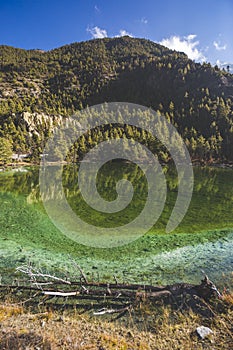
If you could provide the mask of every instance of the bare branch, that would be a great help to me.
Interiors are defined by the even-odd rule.
[[[33,268],[28,266],[20,266],[22,267],[17,267],[16,270],[26,274],[34,280],[34,284],[38,284],[37,280],[35,279],[38,277],[46,278],[61,282],[65,284],[69,284],[70,286],[71,282],[70,281],[62,279],[52,275],[48,274],[44,274]]]
[[[98,310],[100,311],[94,312],[93,311],[93,315],[98,315],[96,316],[101,315],[107,314],[120,313],[126,311],[128,311],[130,308],[130,306],[127,306],[127,307],[119,309],[109,309],[105,308]]]
[[[81,275],[81,276],[84,280],[87,285],[88,283],[88,281],[86,276],[82,269],[73,258],[70,257],[70,258],[75,266],[80,271]]]
[[[46,295],[55,296],[59,296],[66,297],[79,295],[81,293],[78,291],[70,292],[66,292],[50,291],[43,291],[43,294]]]

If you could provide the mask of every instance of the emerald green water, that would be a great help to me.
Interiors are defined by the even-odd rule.
[[[121,247],[105,249],[87,247],[71,240],[57,229],[47,215],[40,198],[39,181],[39,169],[35,167],[0,173],[0,200],[1,204],[0,217],[0,263],[3,279],[13,277],[14,268],[30,261],[34,264],[50,271],[55,270],[57,274],[70,275],[75,278],[75,269],[70,257],[75,259],[83,268],[90,278],[111,279],[114,275],[121,281],[161,284],[185,281],[194,283],[200,281],[202,268],[211,278],[220,283],[223,275],[232,286],[231,278],[233,269],[233,186],[233,170],[216,168],[194,168],[194,191],[189,209],[182,222],[172,234],[165,234],[165,228],[175,202],[178,190],[177,175],[174,168],[164,167],[168,190],[166,203],[162,215],[155,225],[148,233],[132,243]],[[134,196],[132,201],[125,210],[114,214],[101,213],[89,208],[82,198],[77,183],[77,167],[65,166],[63,173],[63,186],[68,201],[74,211],[84,220],[92,224],[107,227],[113,227],[127,223],[137,216],[144,206],[147,194],[147,184],[144,176],[139,167],[129,163],[119,163],[115,162],[107,164],[100,170],[97,181],[97,189],[103,198],[110,201],[116,199],[116,182],[123,177],[132,182],[134,189]],[[54,184],[53,190],[56,194],[56,170],[52,180]],[[53,192],[47,195],[53,196]]]

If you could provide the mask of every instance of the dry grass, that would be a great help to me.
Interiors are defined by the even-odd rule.
[[[223,300],[228,304],[231,306],[233,306],[233,293],[228,293],[224,292],[223,295]]]
[[[81,315],[76,312],[61,312],[50,311],[33,313],[28,310],[23,310],[22,307],[5,302],[0,307],[0,349],[19,350],[23,349],[54,350],[60,349],[69,350],[162,350],[170,349],[189,350],[209,349],[214,350],[233,349],[233,312],[232,307],[228,306],[228,302],[232,303],[233,296],[224,296],[224,312],[215,314],[213,318],[203,318],[191,311],[181,312],[175,312],[166,306],[162,307],[151,323],[151,315],[150,306],[147,302],[141,305],[140,309],[143,327],[139,330],[136,320],[130,314],[127,316],[128,322],[123,324],[104,319],[91,317],[87,315]],[[205,340],[200,340],[195,333],[195,329],[201,325],[208,326],[214,331],[213,335]]]
[[[4,320],[9,318],[10,317],[14,315],[18,315],[23,313],[23,308],[21,306],[15,305],[13,306],[5,304],[1,304],[3,305],[0,305],[0,322],[4,321]]]

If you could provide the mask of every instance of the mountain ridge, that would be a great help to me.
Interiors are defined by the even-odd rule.
[[[189,145],[192,156],[209,159],[231,159],[233,152],[232,148],[233,140],[233,75],[224,70],[212,66],[208,63],[196,63],[188,58],[186,54],[174,51],[146,39],[139,39],[126,37],[97,39],[65,45],[48,51],[19,49],[4,45],[0,46],[0,136],[9,138],[15,152],[17,148],[31,152],[42,143],[33,139],[28,126],[23,119],[23,113],[28,112],[35,118],[35,113],[56,116],[69,116],[86,107],[105,102],[130,102],[140,104],[157,110],[173,123]],[[46,126],[37,124],[35,119],[35,131],[43,139],[48,133]],[[204,151],[197,151],[199,142]],[[208,152],[209,148],[214,148],[214,152]],[[16,139],[21,137],[21,143]]]

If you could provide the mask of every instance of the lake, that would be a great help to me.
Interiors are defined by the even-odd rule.
[[[183,220],[173,233],[166,233],[165,229],[176,200],[178,189],[178,183],[176,171],[174,167],[163,166],[167,184],[167,197],[163,211],[159,219],[149,232],[131,243],[126,245],[110,248],[97,248],[81,244],[65,235],[52,223],[44,208],[40,192],[38,167],[25,167],[0,173],[0,198],[1,202],[0,221],[1,228],[0,235],[0,262],[2,281],[8,281],[15,276],[15,267],[31,262],[36,266],[61,276],[70,276],[74,278],[79,275],[72,260],[76,260],[86,273],[89,279],[114,281],[114,275],[119,281],[126,282],[164,284],[179,282],[198,283],[202,277],[202,269],[217,283],[221,284],[224,275],[224,283],[232,287],[233,255],[233,170],[229,169],[209,167],[194,167],[194,190],[190,206]],[[145,204],[147,193],[147,183],[144,175],[140,167],[132,163],[120,162],[109,162],[100,169],[97,179],[97,189],[100,195],[107,201],[113,201],[117,198],[116,185],[121,178],[127,179],[133,184],[134,194],[131,203],[123,210],[118,213],[102,213],[89,207],[85,202],[80,193],[77,180],[78,166],[64,166],[62,177],[64,192],[68,202],[75,213],[85,221],[94,225],[113,228],[125,224],[138,216]],[[59,198],[59,190],[56,186],[56,167],[54,167],[53,180],[53,193],[47,192],[51,200],[54,195]]]

